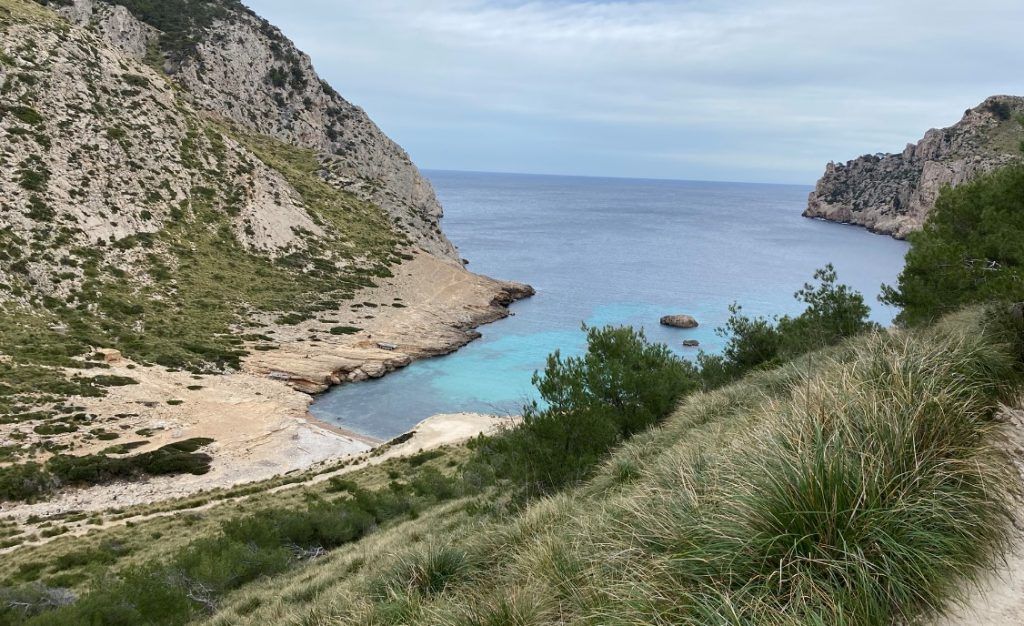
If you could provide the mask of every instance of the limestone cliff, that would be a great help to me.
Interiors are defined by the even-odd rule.
[[[805,216],[865,226],[872,231],[901,238],[920,228],[942,188],[947,185],[955,186],[1021,157],[1021,143],[1024,139],[1024,128],[1018,119],[1024,112],[1024,98],[1011,96],[992,96],[975,108],[967,110],[962,120],[948,128],[929,130],[917,144],[908,144],[901,153],[865,155],[844,164],[830,162],[809,198]]]
[[[417,245],[437,255],[457,260],[456,251],[438,227],[443,212],[431,186],[421,175],[406,152],[384,134],[359,107],[350,104],[316,74],[308,56],[297,49],[281,32],[234,0],[165,0],[164,11],[154,9],[152,3],[135,0],[63,0],[60,11],[76,24],[90,27],[129,57],[158,66],[183,88],[196,109],[211,111],[249,130],[315,151],[319,164],[319,175],[338,188],[357,195],[385,209],[395,225]]]

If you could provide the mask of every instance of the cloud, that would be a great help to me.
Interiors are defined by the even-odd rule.
[[[813,182],[826,161],[882,150],[897,150],[930,127],[952,123],[968,108],[992,93],[1024,92],[1017,61],[1024,57],[1023,4],[1013,1],[978,0],[972,3],[864,0],[852,4],[797,0],[740,0],[728,3],[699,0],[513,2],[509,0],[376,0],[370,3],[348,0],[249,0],[250,6],[278,25],[313,57],[318,69],[342,94],[363,107],[424,166],[439,168],[503,169],[609,175]]]

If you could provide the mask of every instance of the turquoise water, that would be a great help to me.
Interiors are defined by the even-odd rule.
[[[337,387],[317,399],[311,409],[317,417],[378,438],[393,438],[429,415],[462,411],[514,413],[534,395],[530,380],[549,352],[578,353],[585,345],[580,325],[626,324],[645,328],[649,339],[666,343],[684,357],[697,353],[680,345],[683,339],[696,338],[707,351],[719,349],[722,341],[713,330],[728,318],[728,304],[737,301],[753,314],[797,313],[802,309],[792,296],[818,267],[832,261],[841,280],[867,295],[875,321],[888,325],[896,311],[876,303],[881,283],[893,283],[902,266],[907,244],[853,227],[801,218],[810,187],[799,186],[444,172],[427,172],[445,207],[444,230],[476,272],[532,284],[539,292],[534,298],[512,305],[516,316],[482,327],[483,338],[448,356],[421,361],[379,380]],[[688,313],[702,322],[696,330],[673,329],[660,326],[657,319],[669,313]]]

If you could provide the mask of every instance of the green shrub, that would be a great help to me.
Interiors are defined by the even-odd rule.
[[[747,372],[758,367],[774,366],[800,355],[831,345],[858,334],[878,329],[877,325],[868,320],[870,311],[861,294],[838,282],[834,267],[830,264],[814,273],[815,284],[808,283],[793,296],[808,307],[797,317],[784,316],[772,319],[745,316],[737,303],[730,306],[730,319],[717,332],[728,340],[720,355],[700,352],[698,359],[705,388],[714,388],[736,379]]]
[[[911,325],[930,322],[967,304],[986,302],[1008,303],[1024,301],[1024,164],[1016,164],[953,188],[943,188],[922,230],[909,236],[911,247],[896,287],[884,287],[883,301],[902,308],[897,321]]]
[[[43,122],[43,118],[40,113],[30,107],[22,105],[9,105],[5,106],[0,106],[0,119],[2,119],[5,113],[9,113],[22,122],[31,125],[38,125]]]
[[[151,476],[183,473],[204,474],[209,471],[212,459],[209,455],[195,452],[201,447],[213,443],[211,439],[197,438],[169,444],[155,450],[131,456],[119,456],[132,448],[130,444],[105,450],[99,454],[77,456],[56,454],[43,465],[29,463],[0,468],[0,500],[31,500],[43,497],[60,485],[93,485],[145,475]]]
[[[495,475],[507,479],[530,494],[546,493],[583,479],[597,463],[617,442],[658,422],[672,410],[680,397],[698,387],[698,374],[693,365],[676,357],[662,344],[648,344],[642,331],[626,328],[587,328],[587,351],[583,356],[563,358],[558,351],[549,356],[543,374],[535,373],[534,381],[545,404],[543,408],[535,402],[524,408],[522,424],[497,436],[481,438],[472,443],[478,454],[466,471],[475,476]]]
[[[361,331],[361,329],[356,327],[348,326],[334,326],[328,331],[333,335],[349,335],[357,333]]]
[[[53,476],[44,470],[40,464],[32,462],[22,464],[12,465],[0,468],[0,501],[30,501],[36,499],[52,490],[55,486]]]
[[[38,583],[18,587],[0,588],[0,624],[18,624],[30,617],[68,605],[75,601],[75,596],[69,589],[49,587]]]

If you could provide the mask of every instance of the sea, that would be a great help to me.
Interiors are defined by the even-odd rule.
[[[695,358],[697,349],[682,347],[683,339],[697,339],[702,350],[719,351],[725,340],[715,331],[727,320],[732,302],[751,315],[799,314],[803,307],[793,296],[818,268],[833,263],[840,281],[862,292],[871,308],[871,318],[886,326],[898,311],[877,301],[882,284],[893,284],[903,266],[908,244],[851,226],[803,218],[810,186],[436,171],[426,171],[446,211],[441,227],[476,273],[532,284],[538,294],[511,307],[513,316],[479,328],[484,337],[450,355],[419,361],[384,378],[336,387],[319,397],[310,409],[317,418],[382,440],[397,436],[433,414],[461,412],[516,414],[537,395],[531,381],[550,353],[579,354],[586,348],[582,326],[627,325],[643,329],[650,341],[664,343],[684,358]],[[696,329],[676,329],[659,325],[661,315],[690,314],[701,323]]]

